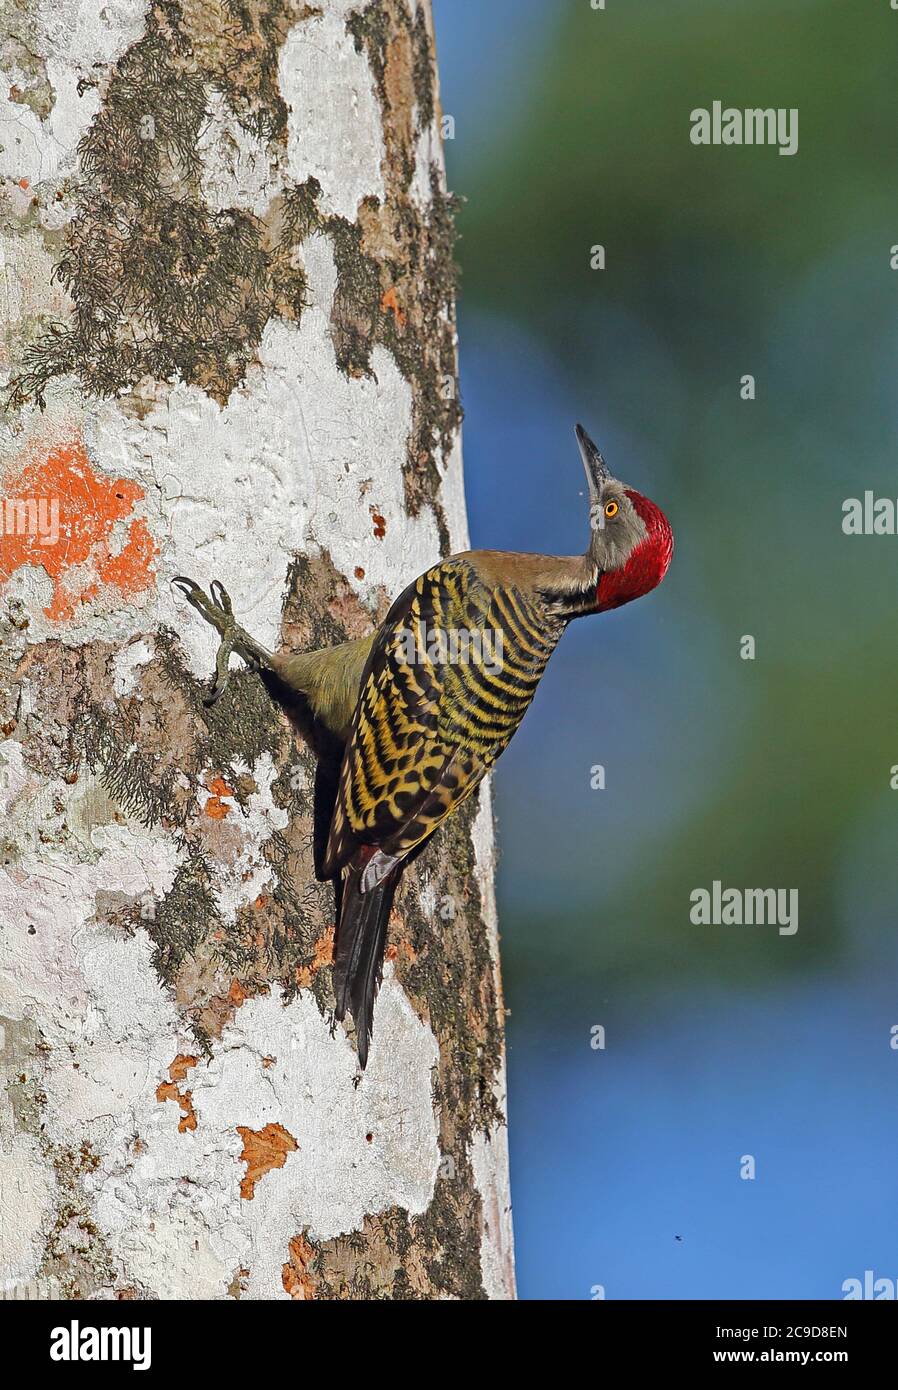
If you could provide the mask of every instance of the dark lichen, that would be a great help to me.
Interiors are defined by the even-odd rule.
[[[406,502],[412,516],[427,502],[436,510],[444,554],[449,550],[448,528],[436,501],[442,479],[435,459],[448,456],[463,418],[458,393],[454,302],[457,272],[454,257],[456,197],[445,192],[436,165],[430,171],[430,203],[423,211],[411,200],[396,208],[372,196],[364,200],[357,223],[319,210],[320,185],[314,179],[285,193],[284,224],[303,238],[315,232],[330,239],[338,278],[331,313],[332,340],[339,367],[350,375],[372,374],[371,355],[378,344],[389,350],[412,387],[413,417],[404,470]]]
[[[424,6],[419,6],[415,17],[413,31],[414,57],[414,81],[417,104],[417,124],[419,130],[427,129],[436,116],[435,92],[436,80],[432,40]]]
[[[278,84],[278,56],[289,31],[299,21],[321,17],[322,8],[294,0],[180,0],[183,28],[213,85],[225,94],[241,125],[257,139],[282,144],[286,138],[287,109]]]
[[[144,36],[122,56],[110,79],[103,104],[79,146],[81,169],[75,210],[54,275],[73,300],[71,321],[55,324],[26,349],[23,368],[8,388],[8,405],[15,410],[31,399],[43,403],[48,381],[63,374],[77,375],[85,391],[100,398],[122,392],[146,377],[164,381],[173,376],[198,385],[222,403],[245,375],[270,316],[299,317],[304,301],[306,279],[277,232],[276,206],[270,223],[241,208],[210,209],[202,194],[199,137],[207,118],[210,91],[220,90],[240,120],[261,139],[285,139],[286,111],[277,89],[275,55],[291,22],[306,11],[286,2],[220,4],[211,11],[227,34],[228,44],[203,43],[202,21],[187,2],[170,1],[151,8]]]
[[[85,1190],[84,1180],[98,1168],[100,1160],[92,1145],[86,1141],[77,1148],[44,1141],[42,1146],[53,1167],[56,1186],[54,1216],[46,1236],[42,1262],[38,1270],[38,1277],[56,1281],[65,1300],[81,1300],[100,1296],[113,1297],[120,1282],[120,1272],[104,1235],[92,1219],[90,1199]]]
[[[154,943],[154,966],[164,981],[173,984],[185,960],[196,957],[212,935],[221,929],[221,918],[218,910],[213,875],[200,854],[191,852],[178,868],[172,886],[151,912],[143,914],[143,924]]]
[[[441,1061],[434,1083],[442,1117],[441,1146],[444,1152],[454,1154],[465,1150],[475,1131],[489,1132],[503,1118],[494,1092],[503,1057],[503,1015],[488,939],[483,929],[483,910],[477,880],[477,868],[471,837],[477,799],[472,798],[442,827],[421,859],[401,901],[405,937],[413,947],[412,961],[406,965],[400,952],[397,956],[397,974],[415,1004],[428,1018],[441,1046]],[[421,906],[420,882],[425,873],[437,904],[450,903],[451,914],[426,915]]]
[[[387,101],[386,80],[387,52],[392,27],[389,7],[381,0],[374,0],[360,10],[351,12],[346,21],[347,29],[354,39],[357,52],[365,52],[374,77],[378,94],[382,103]]]
[[[484,1300],[479,1245],[481,1205],[468,1164],[462,1165],[452,1179],[439,1178],[426,1213],[413,1217],[402,1207],[392,1207],[365,1219],[360,1230],[316,1245],[304,1237],[304,1244],[312,1253],[303,1270],[312,1286],[312,1296],[318,1301],[367,1300],[419,1301],[448,1297],[467,1301]]]

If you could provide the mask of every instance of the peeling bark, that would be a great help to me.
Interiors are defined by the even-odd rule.
[[[86,0],[20,0],[0,17],[3,110],[0,199],[3,288],[0,556],[0,1060],[4,1084],[0,1109],[0,1288],[68,1298],[511,1298],[513,1290],[504,1111],[503,1016],[492,891],[493,837],[488,787],[463,807],[406,875],[395,906],[369,1069],[359,1075],[352,1039],[332,1019],[333,895],[312,871],[313,756],[292,713],[273,702],[260,676],[237,670],[218,706],[203,705],[215,643],[168,585],[175,573],[225,580],[241,619],[268,645],[302,649],[368,633],[413,574],[466,543],[456,363],[452,199],[445,189],[431,20],[426,1],[119,0],[100,9]]]

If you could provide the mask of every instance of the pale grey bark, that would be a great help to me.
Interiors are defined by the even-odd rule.
[[[0,1290],[40,1297],[513,1297],[491,815],[488,790],[423,856],[398,899],[370,1063],[359,1084],[352,1040],[330,1021],[331,889],[315,883],[310,860],[312,756],[254,674],[239,673],[213,712],[201,704],[216,641],[169,587],[174,574],[225,581],[241,619],[267,646],[319,644],[365,633],[414,574],[466,541],[454,352],[450,203],[444,189],[431,19],[425,3],[183,0],[165,3],[30,0],[0,17],[4,101],[0,123],[4,415],[0,428],[4,496],[44,502],[44,534],[10,525],[1,536],[0,867],[0,1062]],[[48,534],[55,498],[61,534]]]

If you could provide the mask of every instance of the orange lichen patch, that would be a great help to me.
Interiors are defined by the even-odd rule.
[[[198,1062],[198,1058],[194,1055],[182,1054],[178,1054],[168,1069],[170,1078],[172,1082],[177,1082],[181,1081],[186,1077],[187,1071],[195,1067]]]
[[[398,327],[403,327],[406,322],[406,315],[399,305],[397,293],[395,287],[391,287],[382,295],[381,308],[384,312],[392,312],[396,323]]]
[[[254,908],[257,910],[262,910],[269,905],[270,899],[266,894],[259,894],[254,901]]]
[[[311,1300],[316,1298],[316,1281],[309,1271],[317,1253],[303,1235],[297,1235],[289,1241],[289,1261],[282,1266],[282,1283],[285,1291],[293,1300]]]
[[[356,566],[354,570],[354,574],[357,580],[363,580],[365,577],[365,572],[364,568],[360,566]]]
[[[120,545],[113,533],[133,512],[134,506],[146,495],[137,482],[96,473],[79,438],[54,446],[45,456],[35,457],[33,447],[4,478],[4,503],[0,533],[0,582],[9,578],[14,571],[26,565],[42,567],[53,583],[53,594],[45,615],[56,623],[72,619],[78,607],[100,596],[104,588],[117,590],[121,598],[129,598],[151,587],[155,578],[153,566],[158,550],[144,518],[132,517]]]
[[[183,1111],[178,1123],[178,1129],[180,1133],[196,1130],[197,1122],[192,1100],[192,1091],[187,1090],[182,1093],[173,1082],[161,1082],[155,1091],[157,1102],[175,1101]]]
[[[331,925],[315,943],[313,960],[309,965],[296,968],[295,977],[297,985],[301,988],[308,988],[319,971],[333,962],[335,934],[335,927]]]
[[[385,953],[385,959],[391,961],[395,961],[401,954],[408,963],[414,963],[417,959],[417,953],[411,944],[407,939],[403,939],[397,944],[390,944]]]
[[[376,510],[372,504],[370,511],[374,525],[373,526],[374,534],[375,538],[382,539],[386,533],[386,518]]]
[[[269,1055],[262,1058],[262,1065],[263,1069],[269,1069],[276,1064],[277,1058],[273,1056]]]
[[[19,181],[18,185],[23,191],[27,191],[30,185],[28,179],[23,177]]]
[[[180,1103],[184,1112],[179,1123],[179,1132],[192,1131],[196,1129],[197,1125],[197,1121],[192,1100],[192,1091],[185,1091],[181,1098]]]
[[[232,808],[222,798],[233,798],[235,794],[234,790],[218,775],[206,781],[205,785],[211,794],[205,803],[203,808],[204,814],[215,820],[223,820],[230,812]]]
[[[243,1149],[239,1160],[247,1163],[247,1172],[240,1184],[240,1196],[246,1200],[252,1200],[256,1183],[270,1171],[284,1166],[288,1154],[299,1149],[296,1140],[278,1123],[269,1123],[259,1132],[240,1125],[236,1129],[243,1142]]]
[[[228,994],[228,1001],[235,1007],[239,1007],[244,1003],[248,996],[247,992],[243,988],[239,980],[235,977],[232,981]]]

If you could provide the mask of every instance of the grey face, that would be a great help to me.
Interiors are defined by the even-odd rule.
[[[616,570],[625,564],[636,545],[646,537],[646,528],[628,496],[625,483],[607,476],[598,487],[590,489],[590,519],[591,535],[589,554],[602,571]]]
[[[589,489],[591,540],[589,550],[590,556],[602,571],[614,570],[625,564],[633,549],[646,535],[646,528],[627,495],[626,485],[611,477],[599,450],[579,423],[575,430]]]

